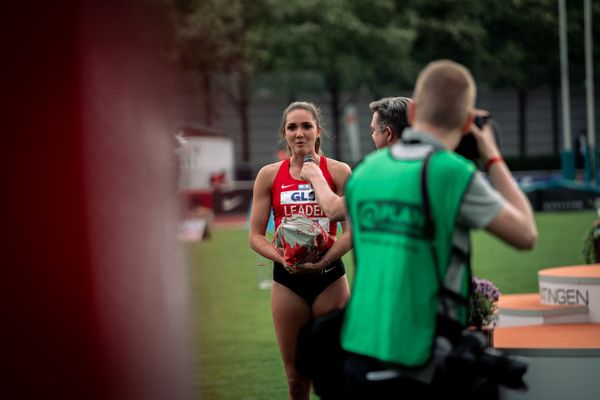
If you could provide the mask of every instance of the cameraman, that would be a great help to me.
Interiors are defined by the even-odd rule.
[[[433,355],[436,351],[436,319],[441,303],[439,283],[448,270],[463,272],[453,278],[463,301],[468,298],[470,275],[469,230],[483,228],[515,248],[532,249],[538,236],[532,210],[526,197],[516,184],[502,158],[488,123],[481,129],[474,125],[476,88],[471,74],[464,66],[448,60],[440,60],[429,64],[419,75],[408,111],[411,127],[404,131],[402,141],[368,156],[354,170],[346,186],[346,199],[353,240],[356,270],[351,297],[345,315],[341,338],[342,346],[348,355],[344,364],[344,375],[351,392],[358,399],[396,398],[402,394],[417,393],[417,399],[427,394],[438,395],[450,393],[458,388],[436,386],[437,378],[432,374],[421,373],[438,361]],[[473,163],[453,152],[464,135],[470,132],[475,136],[482,164],[492,181],[493,188]],[[434,225],[433,233],[428,233],[424,222],[427,212],[422,202],[425,195],[429,197],[429,208]],[[456,320],[460,326],[466,327],[466,304],[457,302]],[[422,161],[429,155],[430,159],[426,175],[425,193],[422,187]],[[472,395],[457,391],[459,398]]]

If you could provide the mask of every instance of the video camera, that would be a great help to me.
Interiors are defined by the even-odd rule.
[[[481,169],[483,169],[480,163],[480,154],[477,145],[477,141],[472,133],[467,133],[462,138],[455,150],[455,152],[472,161]],[[492,117],[490,113],[485,115],[479,115],[475,116],[474,123],[479,129],[483,129],[486,124],[490,124],[497,144],[500,145],[500,128],[497,122]]]
[[[486,346],[482,336],[480,332],[465,331],[461,333],[456,346],[446,359],[445,366],[446,371],[452,375],[457,375],[451,380],[462,379],[472,382],[486,380],[510,389],[521,390],[526,390],[527,386],[523,379],[528,367],[526,363],[514,357],[507,355],[500,351]]]

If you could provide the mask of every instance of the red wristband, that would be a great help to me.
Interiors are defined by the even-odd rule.
[[[495,156],[489,159],[488,160],[485,165],[485,171],[489,171],[490,168],[494,163],[499,162],[504,162],[504,160],[502,156]]]

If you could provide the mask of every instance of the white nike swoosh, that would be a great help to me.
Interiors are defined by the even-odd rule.
[[[236,196],[229,199],[223,199],[222,204],[224,212],[225,211],[230,211],[243,203],[243,197],[241,196]]]
[[[296,184],[291,184],[289,185],[281,185],[281,189],[285,189],[289,187],[293,186]]]
[[[324,272],[324,274],[329,272],[331,271],[337,267],[337,265],[334,266],[329,268],[324,269],[323,274]]]

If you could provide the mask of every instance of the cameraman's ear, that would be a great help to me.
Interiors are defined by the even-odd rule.
[[[415,116],[415,103],[414,101],[410,101],[407,105],[407,118],[410,126],[411,125],[412,126],[414,122]]]
[[[465,123],[462,128],[462,131],[463,135],[466,134],[470,133],[472,131],[471,127],[474,121],[475,116],[473,110],[470,110],[465,121]]]

